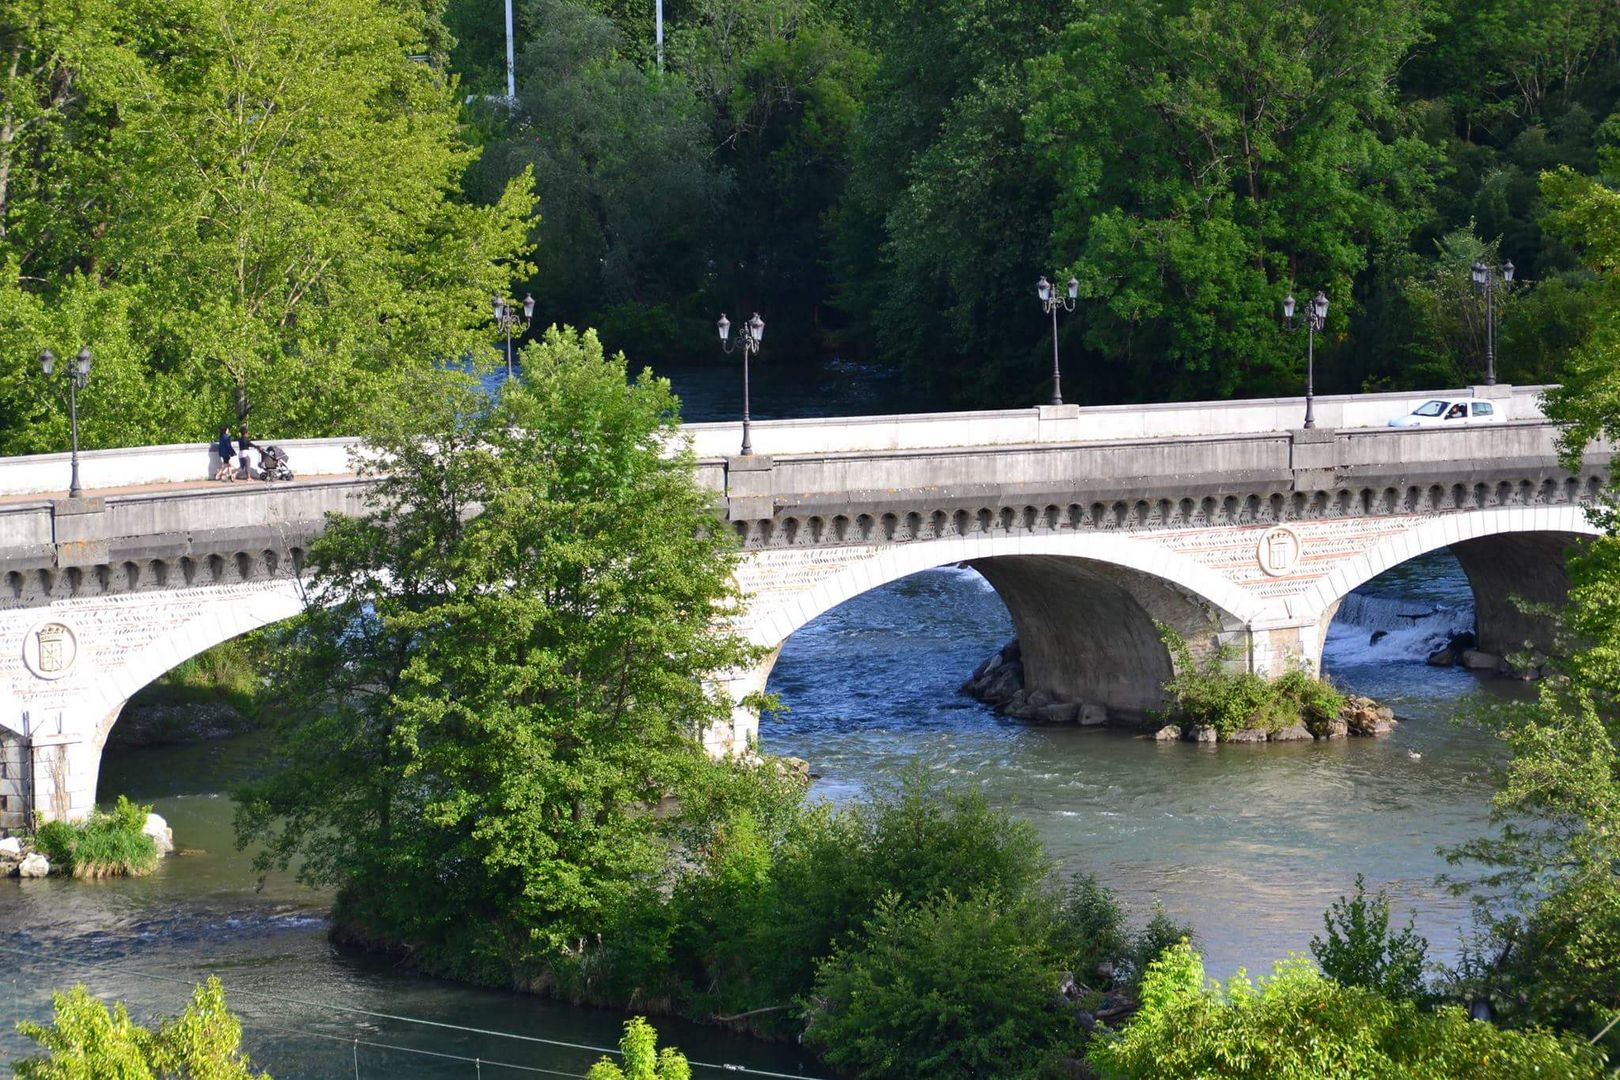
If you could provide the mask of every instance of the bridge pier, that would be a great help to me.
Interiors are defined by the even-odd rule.
[[[1581,539],[1576,535],[1559,531],[1497,535],[1464,541],[1449,546],[1468,579],[1474,595],[1478,649],[1503,657],[1526,650],[1546,655],[1553,652],[1556,623],[1552,616],[1522,609],[1521,604],[1559,606],[1566,600],[1569,586],[1565,560],[1570,548]]]
[[[1084,558],[1050,555],[1027,555],[974,560],[970,565],[994,587],[1012,618],[1020,642],[1026,691],[1044,690],[1057,700],[1102,705],[1114,716],[1140,720],[1164,704],[1163,686],[1173,675],[1172,657],[1157,628],[1163,624],[1186,641],[1194,657],[1208,656],[1224,642],[1242,637],[1243,623],[1205,599],[1166,580],[1141,571]]]

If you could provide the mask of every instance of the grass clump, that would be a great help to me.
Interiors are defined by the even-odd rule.
[[[1295,725],[1303,725],[1314,735],[1324,734],[1327,726],[1345,706],[1345,697],[1329,683],[1299,666],[1272,680],[1253,673],[1224,670],[1229,655],[1224,646],[1201,659],[1195,658],[1187,642],[1169,627],[1159,624],[1160,635],[1170,653],[1175,676],[1164,687],[1170,699],[1167,720],[1186,729],[1197,726],[1212,726],[1223,742],[1240,730],[1258,729],[1270,733]]]
[[[156,868],[159,856],[155,840],[143,831],[150,806],[135,803],[121,795],[112,810],[96,810],[84,822],[53,821],[41,826],[34,837],[34,844],[52,863],[78,878],[99,878],[117,876],[142,876]]]

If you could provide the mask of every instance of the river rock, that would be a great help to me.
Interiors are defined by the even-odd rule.
[[[1079,717],[1081,707],[1074,703],[1054,702],[1037,707],[1038,715],[1043,722],[1062,724],[1074,724]]]
[[[1087,727],[1105,725],[1108,719],[1108,715],[1106,707],[1100,704],[1087,703],[1080,706],[1078,719],[1081,726]]]
[[[1278,730],[1269,736],[1270,741],[1311,741],[1313,737],[1310,731],[1302,725],[1292,725]]]
[[[1054,699],[1050,691],[1043,689],[1037,689],[1027,694],[1026,705],[1037,709],[1053,703]]]
[[[1470,670],[1484,670],[1495,671],[1502,661],[1500,657],[1495,654],[1476,649],[1466,649],[1460,654],[1461,665]]]
[[[1442,667],[1450,667],[1455,664],[1456,658],[1451,649],[1447,647],[1435,651],[1428,655],[1426,662],[1431,666]]]
[[[1325,726],[1323,737],[1327,739],[1343,738],[1348,736],[1348,722],[1341,716],[1330,719]]]
[[[19,861],[23,858],[20,838],[15,837],[0,838],[0,860]]]
[[[48,876],[50,872],[50,864],[44,855],[34,852],[25,856],[17,866],[15,872],[19,878],[43,878]]]
[[[142,833],[152,838],[160,855],[172,854],[175,850],[174,846],[172,829],[163,817],[155,813],[148,813],[142,829]]]
[[[1161,743],[1179,741],[1182,737],[1182,731],[1177,725],[1165,725],[1156,732],[1154,737],[1156,741]]]
[[[1207,725],[1201,725],[1194,728],[1193,741],[1202,744],[1215,744],[1218,740],[1218,732],[1215,727]]]
[[[1232,733],[1228,738],[1229,743],[1263,743],[1267,741],[1268,734],[1264,729],[1253,728],[1249,729],[1242,729]]]

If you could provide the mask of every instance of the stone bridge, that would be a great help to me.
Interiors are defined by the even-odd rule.
[[[1454,551],[1474,587],[1481,647],[1503,653],[1543,641],[1548,629],[1511,602],[1562,600],[1564,549],[1593,528],[1585,514],[1607,485],[1609,452],[1596,450],[1573,475],[1557,462],[1555,427],[1539,415],[1537,388],[1480,387],[1468,392],[1500,398],[1508,422],[1451,429],[1391,429],[1380,425],[1425,395],[1318,398],[1318,429],[1292,428],[1302,409],[1297,399],[1106,408],[1048,407],[1001,412],[756,423],[753,457],[728,456],[739,436],[735,424],[689,426],[700,475],[743,546],[738,579],[752,599],[741,630],[769,653],[762,664],[730,681],[735,696],[763,687],[782,642],[810,620],[859,593],[930,567],[967,563],[990,581],[1007,606],[1024,647],[1026,685],[1132,717],[1157,706],[1172,664],[1154,623],[1171,625],[1200,652],[1225,644],[1233,661],[1262,674],[1319,662],[1325,631],[1344,595],[1384,570],[1439,547]],[[347,440],[287,442],[299,480],[274,486],[201,484],[213,466],[206,446],[144,448],[83,455],[87,498],[72,501],[43,494],[66,477],[65,455],[0,460],[0,827],[18,827],[28,816],[83,815],[93,803],[101,748],[129,695],[195,653],[301,611],[304,555],[327,515],[361,508],[365,483],[349,474]],[[705,741],[715,753],[743,748],[758,737],[757,717],[742,707]]]

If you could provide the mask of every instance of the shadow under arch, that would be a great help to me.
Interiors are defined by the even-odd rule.
[[[749,629],[750,640],[772,652],[753,673],[750,688],[763,688],[782,644],[800,627],[849,599],[924,570],[966,563],[990,582],[1009,612],[1022,644],[1026,690],[1046,690],[1059,700],[1099,704],[1125,717],[1138,717],[1162,704],[1162,686],[1172,673],[1170,654],[1159,637],[1155,623],[1166,623],[1188,641],[1196,654],[1209,652],[1229,636],[1239,635],[1260,611],[1259,601],[1212,570],[1162,547],[1120,536],[1078,533],[1050,536],[957,537],[885,547],[827,577],[756,620]]]

